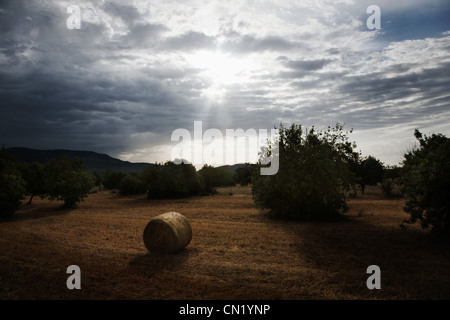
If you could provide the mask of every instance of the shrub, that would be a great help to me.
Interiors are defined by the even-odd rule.
[[[422,228],[426,229],[430,227],[436,232],[450,234],[450,160],[450,139],[441,134],[433,134],[430,136],[423,135],[420,131],[416,129],[414,135],[419,142],[419,147],[404,154],[403,168],[400,179],[407,201],[404,209],[411,217],[404,222],[411,223],[420,222]]]
[[[355,159],[356,155],[353,151],[353,147],[342,127],[338,123],[334,129],[329,128],[324,132],[316,132],[314,127],[303,136],[303,127],[293,124],[289,129],[281,126],[279,137],[279,170],[277,174],[269,176],[254,175],[252,181],[252,192],[254,201],[263,208],[269,209],[271,214],[278,217],[308,220],[333,219],[341,216],[347,209],[347,199],[349,191],[353,188],[355,178],[349,169],[349,161]],[[276,144],[270,143],[263,151],[263,156],[269,156]]]

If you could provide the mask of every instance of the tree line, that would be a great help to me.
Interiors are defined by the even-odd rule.
[[[85,169],[84,161],[62,157],[51,160],[44,164],[38,163],[26,163],[18,161],[3,147],[0,151],[0,217],[11,216],[20,206],[25,197],[29,197],[27,203],[31,204],[34,197],[47,198],[51,200],[63,201],[63,207],[72,208],[85,199],[94,187],[117,191],[122,195],[147,194],[148,199],[178,198],[191,196],[215,194],[217,187],[234,185],[238,182],[245,183],[250,181],[249,170],[243,167],[235,173],[223,168],[217,168],[205,165],[198,172],[193,165],[182,163],[178,165],[170,161],[163,163],[150,165],[141,172],[133,172],[127,173],[108,170],[104,172],[99,171],[89,172]]]
[[[289,127],[280,126],[278,143],[268,141],[261,154],[262,158],[270,156],[276,146],[279,150],[279,172],[271,176],[259,175],[261,164],[248,164],[239,168],[233,173],[225,169],[204,165],[198,172],[192,164],[167,162],[149,166],[140,172],[126,173],[109,171],[88,173],[85,169],[83,162],[78,160],[56,159],[44,164],[35,163],[25,164],[14,160],[3,147],[0,152],[0,216],[10,216],[19,208],[25,195],[29,196],[29,204],[35,196],[64,201],[64,207],[73,207],[83,200],[94,186],[119,191],[121,195],[146,194],[148,199],[175,198],[216,194],[216,187],[251,184],[253,201],[275,217],[286,219],[317,220],[332,220],[341,218],[348,209],[348,199],[359,191],[364,194],[366,186],[379,184],[386,195],[398,197],[402,195],[406,197],[405,212],[411,216],[405,222],[412,223],[419,222],[423,227],[450,233],[450,161],[450,139],[441,134],[424,135],[418,130],[413,132],[420,145],[406,153],[400,166],[387,167],[379,160],[372,156],[363,157],[360,152],[356,152],[356,143],[349,140],[351,130],[346,132],[340,124],[319,132],[313,127],[307,131],[300,125],[293,124]]]

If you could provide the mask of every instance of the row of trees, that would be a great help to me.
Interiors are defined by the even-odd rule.
[[[157,164],[149,166],[141,172],[128,173],[111,171],[101,172],[87,172],[83,162],[76,159],[60,158],[52,160],[45,164],[37,163],[22,163],[13,158],[3,147],[0,152],[0,217],[11,216],[20,206],[25,196],[29,196],[28,204],[30,204],[35,196],[63,201],[63,206],[67,208],[74,207],[85,198],[94,186],[117,190],[123,195],[143,194],[147,193],[148,199],[176,198],[216,193],[216,187],[234,185],[238,179],[243,180],[242,175],[233,173],[224,168],[216,168],[206,165],[199,172],[190,164],[183,164],[177,165],[170,161],[163,164]]]
[[[419,221],[423,227],[450,233],[450,161],[450,140],[441,134],[426,136],[416,130],[415,134],[420,146],[406,153],[401,167],[384,168],[380,161],[371,156],[363,158],[360,153],[355,152],[356,144],[349,141],[350,132],[345,132],[340,124],[325,131],[316,131],[314,127],[305,131],[302,126],[293,124],[289,127],[280,127],[279,142],[269,142],[263,150],[262,157],[268,158],[278,147],[279,169],[277,175],[263,176],[259,174],[260,165],[250,165],[237,169],[236,175],[222,168],[216,168],[206,165],[199,172],[190,164],[168,162],[149,166],[140,173],[96,172],[92,174],[85,172],[82,161],[57,159],[44,165],[38,164],[26,165],[13,161],[3,148],[0,155],[0,205],[1,215],[10,215],[19,207],[24,194],[30,195],[30,202],[35,195],[64,201],[64,206],[71,207],[82,201],[94,184],[110,189],[118,189],[123,195],[146,193],[149,199],[176,198],[215,193],[215,187],[233,185],[238,182],[244,185],[251,183],[253,199],[260,207],[268,209],[275,217],[309,220],[325,220],[341,218],[348,208],[348,199],[358,184],[363,194],[367,185],[380,183],[387,194],[393,193],[393,186],[399,184],[407,199],[405,211],[411,215],[407,222],[413,223]]]
[[[45,164],[35,163],[29,164],[16,161],[3,147],[0,151],[0,216],[11,216],[19,207],[26,194],[30,197],[28,203],[36,196],[43,198],[47,197],[51,200],[59,200],[64,202],[63,206],[67,208],[73,207],[84,199],[94,185],[94,178],[90,173],[86,172],[82,161],[76,159],[71,161],[65,158],[60,158],[52,160]]]
[[[216,187],[235,185],[239,176],[224,168],[216,168],[205,164],[198,172],[192,164],[181,163],[177,165],[173,162],[169,161],[163,164],[156,164],[149,166],[139,173],[127,173],[110,171],[104,172],[94,172],[96,179],[96,184],[101,185],[107,189],[118,189],[120,194],[125,195],[142,194],[147,193],[148,199],[179,198],[198,195],[216,194]]]

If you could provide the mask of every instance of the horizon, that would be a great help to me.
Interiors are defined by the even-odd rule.
[[[90,150],[129,162],[159,163],[169,161],[175,144],[170,137],[175,130],[182,129],[192,132],[194,121],[202,121],[205,129],[270,129],[280,124],[297,124],[322,130],[337,123],[344,124],[344,131],[354,129],[349,136],[363,156],[374,156],[386,165],[399,165],[405,152],[415,146],[414,130],[419,129],[422,133],[450,135],[450,72],[450,2],[443,0],[378,1],[379,15],[373,9],[373,1],[289,1],[281,3],[270,0],[256,4],[245,1],[162,1],[122,3],[118,1],[96,2],[79,0],[76,5],[48,0],[36,2],[10,0],[0,3],[0,97],[2,101],[0,124],[1,144],[44,150]]]

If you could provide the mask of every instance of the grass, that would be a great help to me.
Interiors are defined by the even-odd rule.
[[[403,211],[404,200],[384,198],[377,188],[368,188],[365,195],[350,199],[348,217],[344,222],[324,223],[305,223],[273,220],[254,205],[249,187],[232,187],[219,189],[219,195],[176,200],[146,200],[144,196],[121,196],[104,191],[91,194],[76,210],[60,209],[61,203],[35,199],[32,205],[24,205],[11,219],[0,221],[0,299],[254,299],[290,300],[309,299],[450,299],[450,244],[448,240],[440,239],[415,226],[403,231],[399,226],[407,216]],[[168,211],[177,211],[188,217],[193,231],[193,239],[186,249],[174,255],[158,255],[147,252],[142,239],[143,230],[152,217]],[[381,290],[370,290],[366,288],[367,267],[374,264],[381,268]],[[67,290],[67,267],[74,264],[81,268],[81,290]]]

